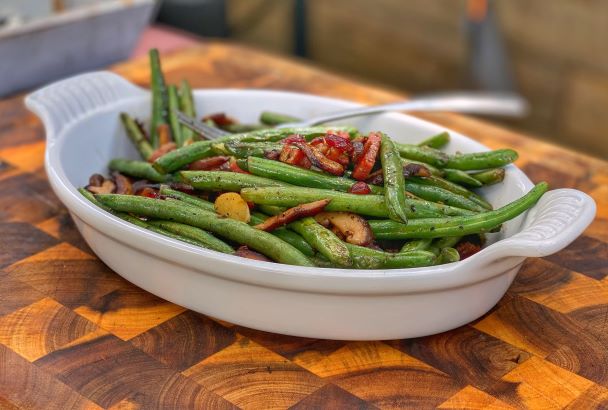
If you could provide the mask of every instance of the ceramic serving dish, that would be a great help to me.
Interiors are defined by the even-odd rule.
[[[256,261],[206,250],[159,235],[123,221],[89,203],[77,191],[93,173],[107,173],[106,164],[113,157],[138,157],[124,134],[119,121],[118,112],[126,111],[141,119],[149,116],[150,94],[111,72],[97,72],[77,76],[45,87],[27,96],[25,104],[43,120],[47,136],[45,166],[53,190],[69,210],[79,230],[94,252],[113,270],[136,285],[160,297],[198,312],[244,326],[277,333],[307,337],[352,340],[390,339],[416,337],[445,331],[475,320],[493,307],[511,284],[525,258],[546,256],[562,249],[583,232],[595,216],[595,204],[589,196],[576,190],[564,189],[550,191],[527,213],[504,224],[502,231],[491,238],[487,247],[465,261],[433,267],[390,270],[358,270],[311,268]],[[357,105],[351,102],[288,92],[224,89],[195,91],[195,97],[198,113],[227,112],[245,122],[255,122],[262,109],[283,112],[304,118]],[[416,142],[445,128],[407,115],[392,113],[346,121],[364,131],[382,130],[399,142]],[[515,166],[508,166],[504,183],[484,188],[482,193],[496,208],[519,197],[531,188],[532,182]],[[453,131],[447,152],[487,150],[483,145]]]

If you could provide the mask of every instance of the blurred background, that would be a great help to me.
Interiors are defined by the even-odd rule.
[[[338,73],[411,94],[464,89],[509,90],[519,93],[530,101],[531,111],[525,119],[499,120],[511,127],[592,155],[608,160],[608,0],[562,0],[540,1],[518,0],[209,0],[166,0],[159,2],[148,0],[0,0],[0,75],[5,85],[0,85],[0,94],[6,95],[65,74],[65,59],[39,74],[32,72],[24,73],[28,80],[11,90],[6,84],[14,73],[7,65],[5,57],[15,52],[5,46],[17,37],[23,40],[26,27],[54,15],[68,15],[75,9],[90,7],[83,17],[88,22],[66,38],[69,67],[72,71],[96,68],[145,52],[149,46],[165,45],[168,49],[197,41],[193,36],[225,38],[276,53],[302,58]],[[31,58],[46,51],[42,48],[30,49],[20,58]],[[80,41],[89,45],[81,52],[72,42]],[[90,38],[85,40],[86,35],[73,35],[84,29]],[[119,34],[121,41],[110,41]],[[98,45],[93,53],[90,44]],[[111,34],[105,33],[111,23]],[[149,21],[156,27],[148,28]]]

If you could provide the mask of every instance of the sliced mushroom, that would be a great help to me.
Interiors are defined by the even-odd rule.
[[[266,231],[271,231],[296,220],[306,217],[313,216],[321,212],[330,201],[329,199],[324,199],[313,202],[299,205],[288,209],[280,214],[270,217],[263,222],[255,226],[255,228]]]
[[[414,177],[430,177],[431,173],[428,168],[421,164],[413,163],[407,163],[403,168],[403,174],[405,178]]]
[[[255,260],[272,262],[272,260],[271,260],[265,256],[257,252],[251,250],[246,246],[242,245],[244,246],[239,247],[235,253],[235,255],[246,258]]]
[[[371,228],[367,221],[360,216],[356,214],[348,212],[321,212],[314,217],[320,224],[332,228],[342,235],[345,241],[349,243],[362,246],[366,246],[373,242],[374,238]]]
[[[131,182],[129,178],[115,171],[112,175],[113,175],[116,186],[116,194],[124,194],[129,195],[133,194],[133,188]]]
[[[101,184],[101,186],[92,186],[90,185],[86,187],[87,190],[95,194],[105,194],[114,193],[116,188],[116,186],[113,181],[112,181],[108,179]]]
[[[152,182],[149,181],[144,179],[145,180],[136,180],[132,185],[132,189],[134,194],[138,195],[140,191],[146,188],[149,188],[156,189],[160,188],[160,184]]]
[[[101,175],[96,173],[96,174],[91,175],[91,176],[89,179],[89,186],[93,186],[98,187],[102,185],[105,180],[105,178]]]

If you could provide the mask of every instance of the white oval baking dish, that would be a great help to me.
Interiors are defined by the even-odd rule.
[[[352,340],[396,339],[423,336],[452,329],[480,317],[497,303],[512,282],[525,258],[547,256],[565,247],[584,231],[595,215],[595,203],[587,194],[571,189],[551,190],[527,213],[507,223],[482,251],[461,262],[431,267],[394,270],[353,270],[310,268],[255,261],[195,247],[131,225],[92,205],[77,192],[76,188],[85,185],[92,173],[106,173],[106,163],[113,157],[138,157],[121,128],[118,112],[126,111],[140,118],[149,117],[150,94],[113,73],[97,72],[80,75],[45,87],[27,96],[25,104],[43,120],[47,136],[45,167],[53,190],[69,210],[78,228],[95,253],[113,270],[136,285],[160,297],[198,312],[237,324],[266,331],[305,337]],[[303,117],[355,106],[352,102],[288,92],[224,89],[195,91],[195,97],[198,113],[225,111],[245,122],[255,122],[261,110],[273,110]],[[443,127],[407,115],[391,113],[377,116],[347,120],[364,131],[383,130],[400,142],[415,142],[441,131]],[[483,188],[483,193],[495,207],[518,198],[532,187],[530,180],[515,166],[508,166],[504,184]],[[446,150],[466,152],[487,150],[483,145],[452,131],[452,140]]]

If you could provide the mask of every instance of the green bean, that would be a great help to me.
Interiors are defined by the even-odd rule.
[[[438,150],[426,146],[422,147],[416,145],[410,144],[394,143],[401,156],[407,159],[424,162],[437,167],[444,167],[449,159],[448,155]]]
[[[278,215],[288,209],[284,207],[270,205],[258,204],[257,207],[259,210],[265,214],[270,215]]]
[[[233,133],[241,133],[254,131],[259,130],[267,129],[270,127],[260,124],[248,124],[235,123],[231,124],[226,124],[220,128],[224,130]]]
[[[405,183],[405,189],[418,197],[430,201],[443,203],[451,206],[476,212],[485,212],[487,209],[465,197],[437,186],[419,184],[408,180]]]
[[[212,148],[212,144],[218,141],[219,139],[211,141],[198,141],[169,152],[156,159],[152,165],[159,173],[164,174],[176,171],[189,164],[197,160],[216,155]]]
[[[149,56],[151,72],[152,106],[152,117],[150,127],[150,135],[152,143],[152,147],[155,149],[159,147],[159,142],[158,127],[162,124],[168,124],[168,101],[167,90],[163,74],[158,49],[151,49],[149,52]]]
[[[365,269],[383,269],[406,268],[434,265],[436,261],[436,257],[433,253],[421,250],[419,251],[393,253],[381,251],[346,243],[346,246],[350,252],[354,263],[354,268]]]
[[[446,168],[447,169],[443,169],[445,179],[458,184],[463,184],[468,185],[474,187],[480,187],[483,185],[482,183],[465,172],[464,171]]]
[[[462,236],[448,236],[436,239],[433,242],[428,248],[427,250],[431,251],[438,256],[443,248],[453,248],[462,238]]]
[[[444,132],[438,134],[430,137],[417,144],[420,146],[427,146],[435,149],[439,149],[446,145],[450,141],[450,137],[449,133],[444,131]]]
[[[284,114],[277,113],[268,111],[263,111],[260,116],[260,122],[264,124],[273,126],[282,124],[299,122],[301,119]]]
[[[407,209],[405,191],[405,180],[403,174],[403,169],[399,155],[393,143],[387,135],[382,134],[382,139],[380,153],[382,167],[384,178],[384,194],[385,204],[388,211],[389,218],[399,222],[407,223]]]
[[[122,213],[116,213],[122,219],[133,224],[151,231],[189,244],[207,249],[212,249],[211,247],[207,246],[207,244],[196,239],[186,236],[178,234],[162,228],[153,224],[153,221],[144,221],[134,216],[128,214]],[[225,253],[234,253],[234,249],[230,248],[230,252],[222,252]],[[199,229],[187,226],[189,225],[182,225],[195,229]]]
[[[106,212],[115,213],[111,208],[106,206],[98,201],[95,197],[93,193],[84,188],[78,188],[78,192],[93,204],[106,211]]]
[[[321,254],[327,258],[330,262],[342,267],[351,267],[353,263],[350,253],[345,243],[340,240],[333,232],[317,223],[315,219],[311,217],[306,217],[293,222],[288,226],[302,236],[309,244]]]
[[[447,218],[434,218],[410,220],[407,225],[388,220],[370,220],[369,223],[377,239],[437,238],[447,236],[459,236],[477,233],[484,233],[490,231],[504,222],[514,218],[534,205],[548,188],[547,182],[540,182],[532,190],[522,197],[494,211],[489,211],[470,216],[466,216]]]
[[[444,174],[443,170],[435,167],[427,163],[422,162],[408,159],[402,158],[402,163],[403,167],[407,166],[409,164],[415,164],[423,166],[429,170],[431,174],[432,175],[442,177]]]
[[[326,211],[342,211],[377,217],[387,217],[388,213],[383,195],[358,195],[329,190],[298,187],[262,187],[260,188],[246,188],[241,190],[241,195],[245,200],[257,204],[289,207],[324,199],[332,200],[325,208]],[[471,211],[417,199],[406,198],[408,218],[427,218],[447,216],[473,215]]]
[[[147,223],[177,235],[192,239],[202,244],[206,248],[220,252],[230,254],[234,254],[234,249],[226,243],[207,232],[199,228],[177,222],[161,220],[153,220],[147,222]]]
[[[491,169],[475,173],[469,174],[473,179],[484,185],[490,185],[498,183],[503,181],[505,176],[505,170],[502,168]]]
[[[347,192],[356,181],[352,179],[343,177],[335,176],[320,172],[305,169],[284,163],[263,158],[253,157],[248,157],[248,170],[255,175],[285,182],[295,185],[316,188],[330,189]],[[383,188],[378,186],[370,185],[371,193],[378,194],[383,193]]]
[[[325,268],[340,268],[338,265],[334,264],[322,255],[320,254],[316,254],[315,256],[311,257],[310,258],[313,263],[318,267]]]
[[[139,218],[126,213],[116,212],[112,212],[113,214],[126,221],[140,227],[171,237],[175,239],[179,239],[176,234],[174,238],[174,236],[163,230],[159,228],[154,228],[145,221],[144,221]],[[193,241],[192,242],[186,241],[189,243],[199,245]]]
[[[421,250],[426,250],[430,247],[432,240],[432,238],[425,238],[421,239],[416,239],[406,242],[402,247],[400,251],[401,252],[409,252]]]
[[[433,246],[435,246],[438,248],[454,247],[462,238],[462,236],[447,236],[445,237],[439,238],[434,241]]]
[[[212,145],[228,141],[257,142],[271,142],[280,140],[292,134],[299,134],[309,138],[325,134],[327,130],[344,130],[349,132],[356,133],[355,129],[348,127],[334,127],[320,126],[318,127],[271,129],[259,130],[246,133],[228,135],[209,141],[199,141],[179,148],[173,151],[167,153],[156,160],[153,165],[160,173],[167,173],[175,171],[194,161],[215,155]]]
[[[145,222],[145,228],[152,231],[171,238],[193,245],[207,249],[212,249],[209,247],[205,244],[200,242],[194,239],[184,236],[173,233],[161,228],[149,224],[149,222]],[[139,218],[131,217],[134,219],[138,219]],[[222,253],[228,253],[227,251]]]
[[[176,86],[170,84],[167,89],[168,95],[168,114],[169,124],[171,129],[171,133],[173,140],[176,144],[179,147],[183,145],[183,141],[181,125],[178,119],[177,114],[179,109],[179,105],[178,92]]]
[[[187,194],[183,192],[171,189],[168,185],[160,185],[159,193],[166,196],[180,200],[186,203],[200,208],[211,212],[215,212],[214,204],[213,203],[198,197],[191,195]]]
[[[473,192],[459,185],[442,178],[433,176],[421,178],[419,177],[410,177],[408,180],[419,184],[436,186],[462,196],[476,203],[482,207],[486,209],[491,210],[493,206],[481,197]]]
[[[90,201],[99,207],[126,221],[135,225],[174,239],[193,245],[208,248],[204,244],[196,240],[167,231],[159,227],[151,225],[151,224],[127,213],[114,211],[113,209],[99,202],[92,193],[83,188],[77,190]]]
[[[192,118],[197,118],[195,107],[193,95],[191,87],[187,80],[182,80],[180,85],[179,96],[179,107],[182,112]],[[195,132],[185,125],[181,124],[181,143],[178,144],[178,146],[182,146],[186,141],[190,142],[195,139]]]
[[[269,233],[254,228],[242,222],[227,218],[223,218],[214,213],[199,209],[187,204],[183,204],[178,201],[166,201],[138,196],[111,194],[100,194],[95,197],[102,203],[117,211],[128,212],[153,218],[174,221],[200,228],[249,247],[280,263],[304,266],[314,266],[312,262],[300,251]]]
[[[236,162],[237,164],[242,170],[247,171],[248,171],[248,164],[247,159],[237,159]]]
[[[150,226],[147,222],[140,219],[127,213],[119,212],[114,211],[113,209],[105,205],[98,201],[92,193],[84,188],[79,188],[78,190],[84,197],[95,205],[104,210],[120,218],[137,226],[148,229]]]
[[[142,161],[117,158],[110,161],[108,165],[109,169],[115,171],[137,178],[158,182],[164,182],[172,179],[172,175],[164,175],[160,174],[154,169],[150,163]]]
[[[517,152],[511,149],[500,149],[498,150],[465,154],[459,154],[450,156],[444,168],[450,168],[462,170],[484,170],[484,169],[501,167],[505,166],[517,160],[518,156]]]
[[[442,248],[437,256],[437,264],[445,264],[450,263],[457,262],[460,260],[460,256],[459,252],[455,249],[450,247],[445,247],[447,248]]]
[[[201,198],[168,188],[168,186],[164,185],[159,189],[161,194],[183,201],[183,202],[211,212],[215,212],[214,204]],[[304,254],[307,256],[311,256],[315,253],[310,245],[300,236],[294,232],[290,231],[285,228],[279,228],[271,232],[271,233],[300,250]],[[250,223],[255,225],[260,223],[268,217],[262,213],[252,212]]]
[[[134,119],[124,112],[120,114],[120,118],[128,136],[140,154],[145,161],[154,151],[152,147]]]
[[[124,213],[116,213],[117,216],[126,221],[135,225],[170,238],[174,239],[196,246],[207,248],[204,244],[194,239],[177,234],[166,230],[157,226],[152,225],[149,221],[144,221],[134,216]]]
[[[247,158],[251,156],[260,157],[264,157],[267,152],[272,151],[281,151],[283,147],[282,143],[268,142],[256,143],[236,141],[229,140],[228,142],[213,144],[213,148],[218,154],[223,155],[235,156],[237,158]]]
[[[274,230],[271,233],[286,242],[293,246],[299,250],[305,255],[310,257],[314,255],[314,251],[312,247],[300,235],[286,228],[282,227]],[[257,212],[252,212],[251,217],[250,224],[256,225],[261,223],[269,217],[261,213]]]
[[[273,142],[279,141],[292,134],[298,134],[309,140],[319,136],[325,135],[329,130],[338,131],[345,131],[352,135],[357,134],[357,129],[352,127],[336,126],[316,126],[312,127],[304,127],[282,128],[272,128],[254,131],[247,133],[229,135],[229,138],[237,139],[244,142],[262,142],[266,141]]]
[[[269,187],[284,186],[289,187],[291,185],[284,182],[249,174],[221,171],[180,171],[179,175],[182,181],[187,183],[197,189],[203,190],[222,191],[228,191],[237,192],[244,188],[257,187]]]

